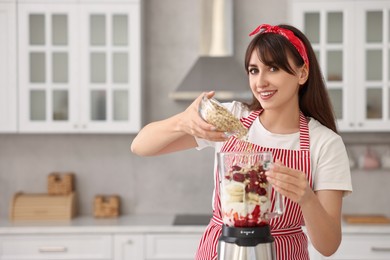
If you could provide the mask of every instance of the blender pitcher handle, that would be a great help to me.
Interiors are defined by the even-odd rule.
[[[284,196],[280,194],[280,193],[273,189],[273,198],[272,202],[273,206],[272,210],[269,215],[269,218],[273,218],[281,216],[284,212]],[[269,156],[269,158],[264,158],[264,162],[268,162],[264,164],[264,168],[265,170],[269,170],[270,166],[274,164],[272,153],[266,154],[265,153],[265,157]]]

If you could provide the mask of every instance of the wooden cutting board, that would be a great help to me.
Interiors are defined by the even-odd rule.
[[[360,214],[345,214],[347,215],[343,215],[343,218],[346,223],[351,224],[389,224],[390,222],[390,218],[384,215],[361,214]]]

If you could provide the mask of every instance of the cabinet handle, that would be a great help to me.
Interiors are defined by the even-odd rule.
[[[373,246],[375,247],[371,247],[371,251],[380,252],[390,252],[390,247],[377,247]]]
[[[66,252],[67,250],[67,248],[63,246],[42,246],[44,247],[40,247],[39,250],[40,253],[55,253]]]
[[[129,244],[133,244],[133,241],[132,240],[128,240],[127,243]]]

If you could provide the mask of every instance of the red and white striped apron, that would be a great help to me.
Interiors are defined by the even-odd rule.
[[[286,198],[284,199],[285,210],[282,216],[270,220],[271,232],[275,239],[275,245],[277,260],[309,260],[308,247],[308,240],[301,227],[304,222],[302,213],[299,205]],[[312,183],[310,163],[310,144],[308,124],[306,119],[302,113],[300,113],[300,150],[292,150],[262,147],[255,144],[251,144],[251,150],[258,151],[271,151],[275,159],[279,159],[284,165],[301,171],[305,173],[311,188],[313,184]],[[217,171],[215,174],[215,191],[213,216],[201,239],[195,259],[198,260],[213,260],[217,259],[217,250],[218,240],[221,234],[221,229],[223,224],[221,214],[221,207],[219,187],[219,175]],[[221,152],[240,151],[246,151],[249,144],[232,136],[221,148]],[[258,111],[254,111],[247,117],[240,120],[246,128],[249,128],[262,112],[262,110]]]

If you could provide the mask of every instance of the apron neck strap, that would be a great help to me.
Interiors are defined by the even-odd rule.
[[[300,111],[299,125],[300,133],[300,149],[303,150],[309,150],[310,148],[310,142],[309,133],[308,122],[306,118],[302,112]],[[252,124],[259,116],[263,111],[263,109],[259,110],[252,111],[249,115],[249,116],[242,118],[240,120],[244,126],[248,129]]]

